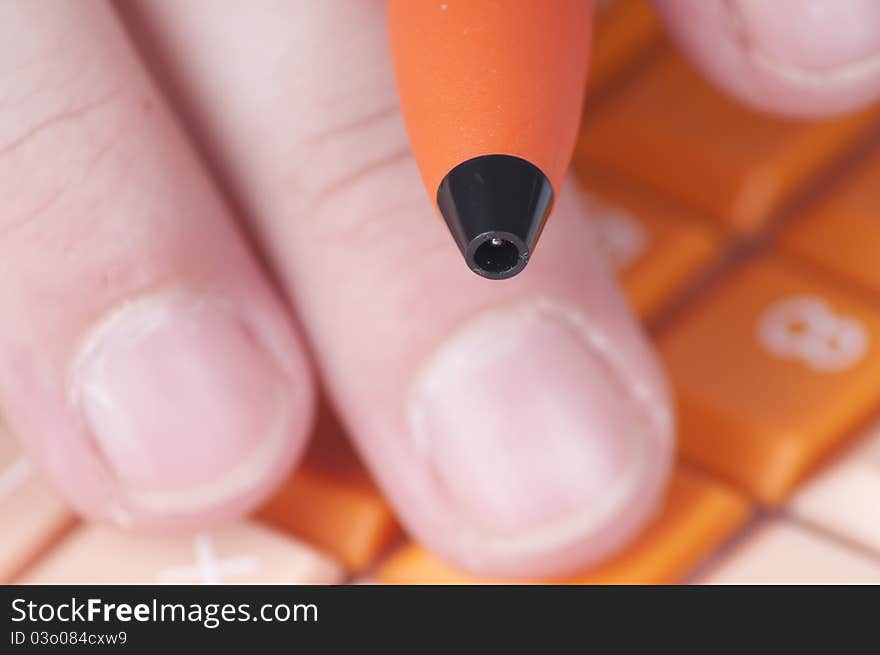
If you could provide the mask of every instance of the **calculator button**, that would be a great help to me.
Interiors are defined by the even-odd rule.
[[[623,72],[643,54],[657,40],[661,33],[659,23],[648,0],[601,0],[595,4],[596,11],[595,28],[591,50],[588,89],[590,93],[604,89],[617,75]]]
[[[710,262],[719,249],[720,241],[713,231],[685,212],[608,179],[600,181],[594,176],[584,183],[587,214],[593,223],[599,246],[611,265],[618,273],[621,284],[627,297],[637,314],[644,319],[650,318]]]
[[[880,267],[876,258],[880,252],[880,230],[877,225],[880,212],[880,151],[864,162],[840,184],[834,186],[823,200],[801,217],[796,220],[783,232],[782,246],[806,260],[874,293],[880,292]]]
[[[677,396],[680,449],[686,460],[736,485],[765,504],[779,504],[806,473],[880,404],[880,314],[877,309],[826,280],[775,255],[765,255],[740,267],[659,337],[659,348]]]
[[[335,557],[351,571],[358,572],[366,569],[399,533],[399,527],[389,506],[352,450],[338,421],[326,410],[322,410],[313,440],[304,459],[288,480],[257,514],[258,518],[313,545]]]
[[[0,583],[9,582],[15,573],[37,556],[74,521],[73,516],[40,479],[30,462],[18,447],[11,435],[0,424],[0,534]]]
[[[753,111],[735,103],[702,79],[679,54],[667,53],[652,60],[637,76],[586,115],[576,156],[583,164],[615,172],[679,200],[740,232],[750,232],[762,226],[773,210],[797,188],[849,144],[874,116],[868,112],[819,121],[779,118]]]
[[[673,583],[685,575],[711,551],[722,543],[747,520],[751,510],[744,498],[729,488],[690,471],[679,469],[673,475],[661,513],[632,543],[610,559],[581,574],[550,582],[572,584],[638,584]],[[419,546],[410,543],[402,548],[380,567],[377,573],[378,580],[387,584],[469,584],[506,582],[478,578],[452,568]]]
[[[247,583],[330,584],[342,581],[342,568],[332,560],[313,549],[286,536],[252,522],[243,522],[214,530],[174,536],[147,536],[108,527],[79,526],[55,548],[20,581],[26,584],[243,584]]]
[[[712,584],[880,584],[880,562],[835,541],[790,522],[777,520],[759,528],[741,543],[717,565],[711,568],[699,582]]]
[[[855,443],[816,475],[799,488],[788,505],[789,514],[880,555],[880,423],[876,423],[860,435]]]

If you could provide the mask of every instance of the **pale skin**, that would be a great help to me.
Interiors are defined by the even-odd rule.
[[[242,515],[270,493],[301,454],[312,426],[319,377],[366,462],[413,536],[449,560],[481,574],[528,575],[561,574],[607,555],[627,541],[652,514],[669,475],[674,429],[666,386],[650,347],[598,255],[573,185],[562,193],[528,271],[503,283],[479,279],[466,269],[420,183],[399,114],[387,52],[381,2],[361,0],[261,1],[142,0],[113,7],[103,2],[4,0],[0,5],[0,404],[4,422],[57,490],[85,517],[139,528],[194,526]],[[768,111],[820,116],[865,105],[880,95],[880,4],[873,0],[660,0],[655,3],[674,39],[713,81],[742,100]]]

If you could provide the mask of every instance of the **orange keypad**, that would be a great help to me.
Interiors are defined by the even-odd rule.
[[[752,533],[717,565],[710,570],[700,581],[705,584],[880,584],[880,561],[871,558],[842,544],[790,522],[782,520],[775,520]]]
[[[614,557],[582,574],[563,580],[554,580],[549,582],[572,584],[652,584],[673,583],[690,571],[704,556],[723,542],[746,521],[750,513],[749,505],[739,494],[694,472],[678,469],[672,478],[662,513],[627,547]],[[378,570],[377,577],[380,582],[391,584],[460,584],[497,583],[501,581],[480,579],[453,569],[420,547],[410,544],[398,551]]]
[[[719,239],[712,231],[691,217],[667,204],[639,193],[607,178],[599,180],[597,176],[585,178],[585,198],[589,214],[595,225],[599,244],[614,269],[618,271],[623,288],[633,307],[640,317],[649,318],[711,260],[718,250]]]
[[[880,311],[837,286],[772,254],[744,264],[659,338],[659,348],[677,395],[680,449],[687,460],[731,482],[766,504],[779,503],[808,470],[873,410],[880,400]]]
[[[257,584],[264,583],[287,584],[330,584],[342,581],[343,569],[332,560],[313,549],[286,536],[252,522],[242,522],[214,530],[185,535],[151,537],[107,527],[87,526],[78,527],[23,578],[22,583],[79,584],[83,583],[106,584]]]
[[[326,410],[322,410],[313,440],[303,462],[270,501],[256,515],[273,526],[289,532],[335,557],[353,572],[362,571],[399,535],[399,528],[390,508],[351,449],[337,420]]]
[[[41,553],[51,541],[73,523],[73,517],[43,482],[39,480],[28,459],[24,456],[11,436],[0,426],[0,534],[0,583],[9,582],[16,572]]]
[[[880,212],[880,149],[829,192],[825,199],[803,217],[793,222],[784,233],[782,241],[784,247],[813,263],[862,286],[873,293],[880,293],[880,268],[877,257],[880,252],[880,230],[877,225]]]
[[[756,112],[735,103],[702,79],[679,54],[665,53],[654,60],[613,97],[586,114],[576,157],[586,165],[619,173],[677,199],[742,233],[756,230],[791,192],[845,147],[868,123],[873,115],[868,112],[822,121],[807,121],[778,118]]]
[[[589,93],[603,90],[612,80],[640,57],[660,37],[660,26],[648,0],[601,0],[595,4],[596,13],[594,37],[590,55],[590,64],[588,89]]]

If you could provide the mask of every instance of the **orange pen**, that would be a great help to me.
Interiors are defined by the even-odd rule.
[[[490,279],[507,279],[522,270],[530,257],[563,180],[574,149],[586,81],[591,9],[590,0],[387,0],[387,10],[392,54],[403,116],[425,186],[452,233],[471,270]]]

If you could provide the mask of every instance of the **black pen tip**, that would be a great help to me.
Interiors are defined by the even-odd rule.
[[[550,182],[538,168],[524,159],[509,155],[485,155],[465,161],[448,173],[441,183],[437,195],[438,206],[452,234],[468,265],[475,273],[490,279],[505,279],[514,276],[524,268],[539,236],[553,201],[553,191]]]

